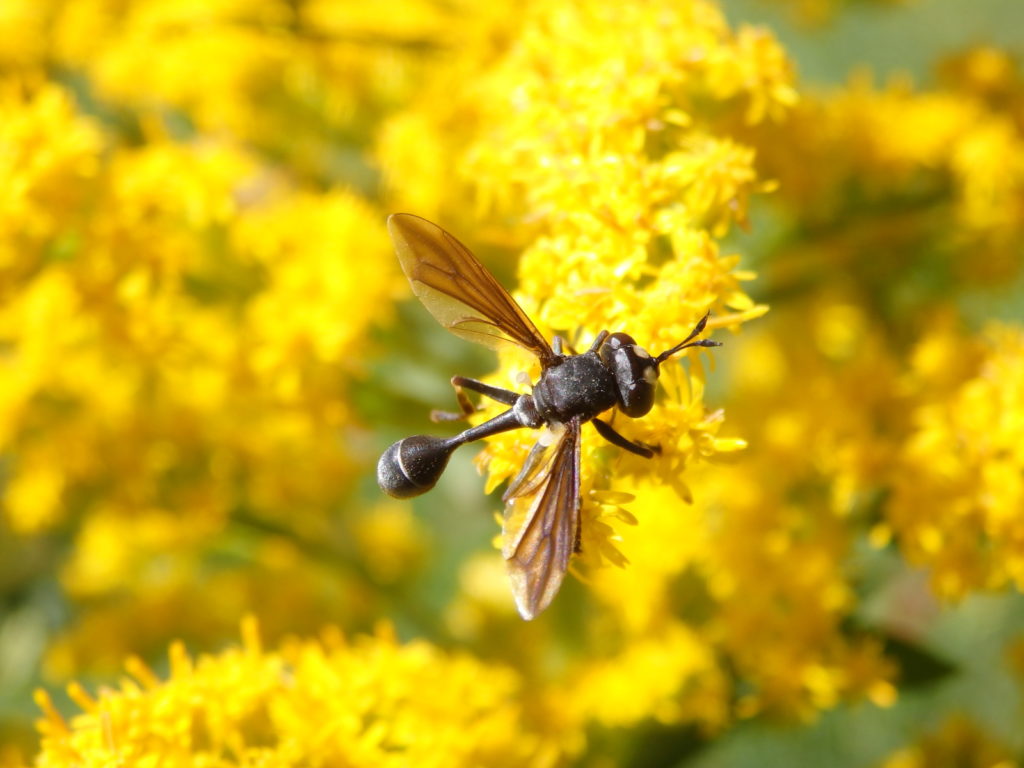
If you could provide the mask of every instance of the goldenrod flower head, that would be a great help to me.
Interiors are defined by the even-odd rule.
[[[169,677],[162,681],[137,658],[128,663],[129,676],[115,689],[103,689],[93,696],[76,683],[67,691],[82,711],[69,722],[59,715],[43,691],[36,697],[47,716],[40,724],[44,742],[36,766],[106,766],[115,761],[126,764],[158,763],[167,766],[246,765],[456,766],[550,764],[557,753],[538,731],[531,730],[517,701],[520,683],[514,671],[457,654],[446,654],[423,640],[399,645],[388,627],[347,642],[337,631],[325,631],[323,642],[294,642],[275,652],[262,649],[254,622],[246,625],[244,646],[192,659],[181,644],[172,645]]]
[[[789,466],[769,449],[748,458],[743,466],[714,468],[700,485],[702,493],[711,496],[706,546],[695,557],[695,570],[703,576],[713,607],[706,629],[749,685],[736,710],[740,716],[769,715],[786,718],[809,719],[844,700],[867,698],[882,706],[893,702],[895,669],[876,640],[843,631],[842,625],[856,600],[847,582],[843,565],[849,545],[847,517],[830,511],[826,493],[797,503],[786,497],[801,485],[808,496],[816,478],[807,456],[801,466],[794,457]]]
[[[680,622],[670,622],[657,632],[638,639],[620,653],[581,669],[572,693],[572,705],[602,725],[617,727],[632,725],[651,717],[665,723],[692,721],[708,728],[719,727],[726,718],[724,682],[708,645],[690,628]]]
[[[672,617],[681,615],[698,623],[705,621],[706,602],[702,604],[703,579],[722,579],[732,566],[716,563],[709,566],[711,548],[727,542],[730,532],[714,506],[708,506],[708,498],[700,498],[701,504],[680,503],[678,488],[660,478],[638,482],[634,494],[595,493],[601,519],[614,519],[618,533],[617,546],[629,563],[629,568],[597,570],[589,574],[589,584],[605,610],[614,615],[620,631],[640,637],[650,633],[657,634]],[[622,504],[637,510],[659,510],[657,514],[645,514],[641,524]],[[698,472],[698,487],[713,494],[717,488]]]
[[[906,77],[894,76],[879,87],[866,72],[857,73],[845,89],[805,96],[781,124],[759,126],[756,144],[766,172],[779,181],[780,199],[788,202],[786,214],[827,236],[810,239],[799,247],[815,249],[806,266],[821,260],[854,270],[884,286],[896,274],[912,279],[922,262],[939,269],[948,258],[957,277],[977,282],[999,281],[1019,273],[1020,265],[1016,246],[1023,232],[1019,212],[1024,194],[1024,141],[1013,113],[1024,89],[1008,58],[984,49],[966,53],[949,67],[955,87],[922,92]],[[867,209],[889,208],[893,213],[885,227],[865,228],[854,226]],[[970,75],[971,62],[994,73]],[[879,270],[877,261],[883,253],[890,267]],[[949,212],[944,217],[930,215],[937,207]]]
[[[1022,82],[1018,66],[1014,56],[1010,51],[987,45],[979,45],[948,57],[938,65],[943,84],[958,92],[971,96],[980,96],[989,104],[995,107],[1002,103],[1014,103],[1019,101]]]
[[[909,561],[930,568],[934,589],[945,598],[961,598],[974,589],[996,589],[1008,583],[1024,587],[1024,523],[1019,512],[1024,506],[1024,447],[1019,437],[1024,433],[1024,332],[1020,327],[992,325],[980,343],[981,358],[970,375],[948,394],[941,388],[932,395],[932,379],[927,373],[918,381],[922,401],[915,411],[914,430],[903,446],[894,480],[894,494],[886,519]],[[970,341],[960,343],[970,349]]]
[[[662,591],[664,607],[651,616],[680,614],[697,623],[742,681],[743,692],[736,705],[735,715],[808,719],[845,701],[866,698],[880,707],[894,702],[896,669],[875,636],[848,628],[849,616],[857,610],[858,596],[851,586],[846,563],[856,542],[856,516],[869,489],[888,479],[895,446],[879,437],[881,429],[900,429],[901,395],[899,375],[886,338],[862,306],[843,294],[815,296],[771,317],[772,333],[761,327],[729,345],[737,356],[727,409],[751,448],[737,460],[691,471],[697,510],[672,534],[664,527],[649,540],[647,560],[661,547],[663,562],[678,563],[668,552],[685,552],[684,570]],[[623,533],[624,543],[647,534],[647,522]],[[643,598],[631,593],[629,603],[643,605]],[[618,598],[625,603],[627,589]]]
[[[964,768],[1018,768],[1020,762],[1014,758],[1015,750],[1009,745],[996,738],[980,724],[966,714],[958,714],[948,718],[937,727],[922,735],[912,743],[892,754],[881,764],[881,768],[934,768],[942,766],[958,766]]]
[[[354,521],[354,531],[359,548],[370,555],[367,562],[371,575],[378,583],[391,584],[415,571],[417,564],[425,558],[427,547],[422,524],[406,505],[387,503],[372,509]]]
[[[0,65],[4,72],[23,70],[33,71],[45,57],[48,38],[47,34],[49,21],[46,3],[35,0],[13,0],[0,6],[0,29],[6,33],[0,36]],[[17,30],[18,34],[11,34],[12,30]]]
[[[55,0],[14,1],[0,8],[0,61],[11,71],[31,73],[54,68],[74,73],[100,101],[144,121],[167,122],[183,133],[199,132],[240,141],[286,159],[290,171],[307,178],[330,179],[362,160],[350,145],[340,152],[339,132],[351,145],[370,142],[372,123],[414,88],[426,51],[449,37],[453,12],[427,2],[397,0],[360,7],[324,1],[291,3],[280,0],[131,0],[83,0],[71,4]]]
[[[158,124],[142,121],[140,141],[126,145],[111,127],[82,114],[67,90],[27,76],[1,83],[5,119],[0,129],[0,164],[6,176],[0,214],[0,448],[5,456],[4,494],[0,506],[7,528],[24,537],[59,531],[76,544],[58,567],[69,599],[95,608],[49,647],[49,668],[73,674],[83,662],[100,667],[164,641],[176,619],[181,633],[216,637],[236,621],[247,599],[299,560],[279,538],[240,548],[247,554],[234,568],[214,568],[202,590],[193,576],[238,546],[232,518],[241,511],[278,524],[298,536],[322,537],[328,515],[351,490],[357,428],[347,391],[365,356],[364,338],[369,325],[385,314],[398,281],[380,218],[366,202],[351,191],[301,192],[235,143],[204,137],[179,142]],[[283,580],[293,584],[267,606],[268,626],[299,605],[322,604],[325,575]],[[219,622],[202,621],[211,611],[224,613]],[[260,564],[245,577],[241,563]]]
[[[98,125],[92,120],[77,113],[72,97],[64,88],[49,82],[39,82],[36,78],[16,79],[0,79],[0,109],[4,116],[0,129],[0,175],[5,181],[0,191],[0,291],[5,298],[21,278],[47,257],[49,249],[58,252],[71,248],[81,206],[88,201],[99,167],[103,141]]]
[[[398,271],[389,257],[383,230],[370,207],[356,195],[340,190],[328,194],[294,193],[248,212],[234,232],[239,251],[266,275],[265,289],[250,303],[247,318],[251,326],[253,367],[280,375],[309,361],[356,370],[363,362],[365,324],[352,322],[352,318],[377,315],[385,297],[390,297],[398,287]],[[373,268],[358,269],[363,263]]]

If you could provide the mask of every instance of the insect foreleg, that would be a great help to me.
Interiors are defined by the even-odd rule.
[[[455,421],[464,419],[475,413],[478,409],[470,401],[465,392],[466,389],[477,392],[506,405],[514,405],[519,396],[517,393],[490,385],[474,379],[454,375],[451,380],[461,412],[455,413],[437,410],[432,411],[430,415],[431,420],[435,422]]]
[[[637,441],[631,441],[620,434],[609,424],[598,418],[594,418],[592,422],[600,435],[610,443],[645,458],[652,458],[655,453],[660,453],[660,447],[648,445]]]

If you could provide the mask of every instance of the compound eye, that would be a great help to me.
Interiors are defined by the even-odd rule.
[[[625,333],[617,332],[609,335],[600,348],[599,355],[606,366],[613,366],[616,355],[616,353],[635,346],[636,342],[631,336]]]
[[[617,349],[624,346],[632,346],[636,344],[635,340],[628,334],[620,332],[612,333],[606,340],[604,344],[609,345],[614,349]]]
[[[614,334],[615,343],[602,345],[601,358],[605,365],[615,378],[619,405],[622,411],[630,417],[640,417],[649,412],[653,406],[658,375],[658,366],[656,361],[627,334]]]

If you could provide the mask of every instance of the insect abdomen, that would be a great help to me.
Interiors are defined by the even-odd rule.
[[[422,494],[434,487],[447,465],[452,452],[461,442],[424,435],[415,435],[398,441],[390,446],[380,458],[377,471],[378,486],[387,494],[396,498],[409,498]]]

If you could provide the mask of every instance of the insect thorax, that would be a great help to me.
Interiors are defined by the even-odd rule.
[[[545,370],[532,392],[538,411],[547,420],[566,421],[574,416],[579,416],[584,422],[617,404],[615,377],[603,364],[595,353],[589,352],[584,354],[565,357],[561,362]]]

